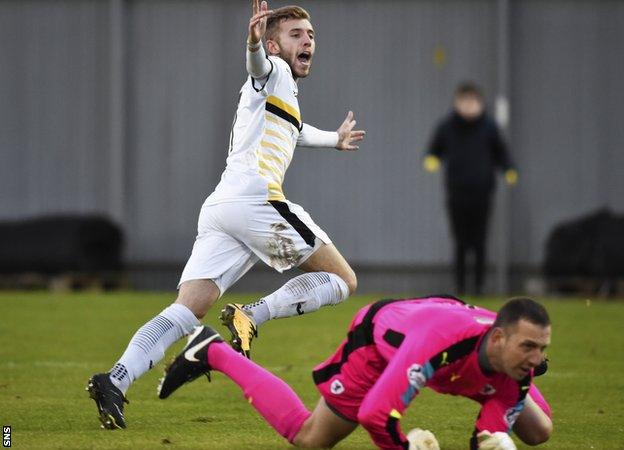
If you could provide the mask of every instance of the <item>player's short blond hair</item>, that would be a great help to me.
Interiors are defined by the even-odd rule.
[[[296,20],[303,19],[310,20],[310,15],[306,10],[298,6],[291,5],[275,9],[274,12],[268,17],[266,26],[265,39],[268,40],[275,40],[279,32],[279,27],[282,22],[288,20]]]

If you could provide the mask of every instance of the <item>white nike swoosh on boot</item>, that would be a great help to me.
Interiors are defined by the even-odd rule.
[[[200,362],[196,357],[195,359],[195,354],[199,349],[212,341],[220,336],[218,334],[214,334],[214,335],[202,341],[190,348],[185,351],[184,355],[185,359],[191,362]]]

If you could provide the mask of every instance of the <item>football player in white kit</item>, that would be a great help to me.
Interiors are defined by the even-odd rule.
[[[240,92],[240,98],[231,133],[227,165],[218,185],[202,206],[198,222],[198,234],[190,257],[181,276],[177,299],[135,333],[122,356],[108,373],[95,374],[89,381],[87,389],[96,403],[102,427],[110,429],[126,427],[123,409],[129,385],[161,360],[167,348],[183,336],[190,334],[217,299],[260,259],[279,272],[298,266],[304,273],[290,280],[276,291],[249,305],[229,304],[221,311],[221,321],[232,332],[232,347],[248,356],[252,339],[257,333],[257,327],[266,320],[294,316],[318,310],[321,306],[339,304],[355,291],[357,283],[355,273],[327,236],[302,207],[288,201],[283,193],[282,184],[296,146],[327,147],[345,151],[358,150],[356,143],[364,138],[365,131],[353,129],[356,123],[351,110],[336,132],[322,131],[302,121],[297,99],[298,89],[297,80],[309,74],[315,51],[315,35],[308,13],[300,7],[289,6],[270,11],[266,1],[253,0],[253,15],[249,23],[246,58],[248,77]]]

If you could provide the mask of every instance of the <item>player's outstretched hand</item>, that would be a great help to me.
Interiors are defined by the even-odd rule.
[[[267,17],[274,12],[268,9],[268,5],[266,1],[259,2],[259,0],[252,0],[253,14],[249,23],[249,33],[248,42],[251,44],[256,44],[260,42],[265,34],[266,28]]]
[[[406,436],[409,443],[409,450],[440,450],[439,444],[433,433],[428,430],[424,430],[419,428],[415,428],[410,431]]]
[[[477,435],[478,443],[478,450],[516,450],[515,444],[511,438],[508,434],[503,432],[499,432],[491,433],[487,431],[482,431]]]
[[[362,130],[353,130],[353,129],[357,122],[353,119],[354,115],[352,111],[349,111],[344,121],[338,129],[337,131],[338,135],[338,142],[335,148],[339,150],[355,151],[359,149],[359,146],[353,144],[364,139],[366,131]]]

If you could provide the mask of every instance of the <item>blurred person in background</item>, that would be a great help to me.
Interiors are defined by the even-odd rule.
[[[457,292],[461,295],[466,291],[466,257],[470,250],[474,255],[475,276],[474,293],[479,296],[483,289],[486,258],[487,231],[492,199],[495,188],[495,173],[497,169],[504,171],[505,180],[510,185],[517,184],[518,174],[513,165],[498,125],[485,111],[484,98],[481,88],[473,82],[465,82],[458,85],[454,97],[453,110],[437,126],[427,149],[423,164],[425,170],[432,173],[437,171],[444,164],[445,176],[446,202],[454,244],[454,273]]]

